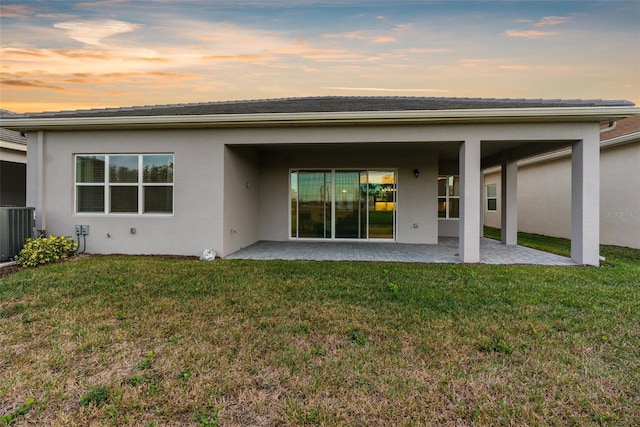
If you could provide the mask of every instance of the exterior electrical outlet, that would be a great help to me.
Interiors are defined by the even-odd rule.
[[[89,225],[75,225],[75,233],[77,236],[82,235],[88,235],[89,233]]]

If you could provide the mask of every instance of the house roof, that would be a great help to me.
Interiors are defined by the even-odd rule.
[[[622,100],[501,99],[473,98],[402,97],[314,97],[161,105],[36,113],[28,113],[17,115],[6,115],[0,112],[3,127],[24,131],[58,129],[116,129],[226,127],[315,125],[331,125],[421,123],[488,123],[543,121],[610,121],[640,113],[631,102]]]
[[[349,112],[382,111],[447,110],[480,109],[542,108],[555,107],[590,107],[613,106],[635,106],[631,102],[623,100],[578,100],[544,99],[449,98],[437,97],[350,97],[330,96],[328,97],[310,97],[256,100],[139,106],[97,109],[32,113],[9,116],[13,118],[98,117],[156,116],[195,115],[246,114],[277,113]]]
[[[22,133],[3,128],[0,128],[0,142],[7,142],[19,144],[26,145],[27,141],[26,137]]]
[[[603,130],[601,134],[601,141],[611,140],[611,139],[615,138],[636,133],[640,133],[640,114],[633,116],[619,120],[615,123],[615,127],[610,130]]]

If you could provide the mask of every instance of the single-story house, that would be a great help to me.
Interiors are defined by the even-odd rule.
[[[603,124],[600,130],[600,243],[628,247],[640,249],[640,114],[631,117]],[[526,232],[566,238],[571,237],[571,149],[562,150],[519,161],[517,183],[518,203],[518,230]],[[484,170],[484,222],[486,226],[501,228],[501,177],[500,166]]]
[[[630,101],[377,97],[308,97],[298,98],[50,112],[2,118],[2,126],[28,134],[27,204],[35,207],[37,228],[51,234],[75,234],[75,225],[86,225],[88,253],[197,254],[210,247],[223,257],[261,240],[363,241],[437,244],[439,236],[458,236],[460,261],[470,263],[479,262],[483,197],[482,169],[503,164],[506,199],[504,240],[508,245],[516,242],[517,205],[516,188],[517,161],[571,146],[571,221],[572,259],[579,264],[599,265],[599,125],[640,113]]]
[[[26,182],[27,140],[25,135],[18,132],[2,128],[0,128],[0,206],[25,206],[26,200]]]

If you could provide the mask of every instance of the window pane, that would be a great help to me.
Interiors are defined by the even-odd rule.
[[[172,213],[173,199],[173,186],[144,186],[144,213]]]
[[[452,176],[450,177],[449,178],[449,195],[452,196],[459,196],[459,177],[457,176]]]
[[[459,218],[459,199],[457,198],[453,198],[449,199],[449,218]]]
[[[104,186],[77,186],[77,212],[100,212],[104,213]]]
[[[76,156],[76,183],[104,183],[105,160],[104,156]]]
[[[291,172],[290,181],[291,188],[290,192],[291,200],[291,237],[296,239],[297,235],[297,224],[298,226],[297,213],[298,175],[297,171]]]
[[[112,186],[110,189],[111,207],[110,212],[117,213],[138,213],[138,186]]]
[[[126,156],[109,156],[109,178],[111,183],[134,183],[138,182],[138,155],[133,156],[130,155]]]
[[[148,183],[173,183],[173,155],[145,155],[143,158],[143,182]]]
[[[490,211],[496,211],[497,209],[497,199],[493,198],[494,199],[488,199],[487,202],[487,209]]]
[[[438,218],[446,218],[446,198],[439,198],[438,201]]]
[[[487,190],[487,197],[490,198],[496,197],[496,184],[490,184],[486,186]]]
[[[447,177],[438,177],[438,196],[446,196]]]

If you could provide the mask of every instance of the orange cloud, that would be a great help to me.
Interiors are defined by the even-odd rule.
[[[115,58],[114,54],[110,52],[102,50],[98,50],[92,49],[93,50],[81,49],[53,49],[51,52],[64,57],[76,59],[89,59],[106,60],[110,60]]]
[[[0,85],[14,87],[22,89],[37,89],[60,90],[64,90],[63,87],[44,84],[40,82],[36,81],[32,81],[13,79],[8,80],[1,80]]]
[[[506,30],[505,33],[508,37],[517,37],[524,38],[535,39],[553,36],[557,35],[557,32],[549,32],[534,30],[523,30],[525,31],[517,30]]]
[[[508,70],[521,71],[530,69],[532,67],[525,65],[501,65],[497,68]]]
[[[242,54],[238,55],[211,55],[200,57],[204,60],[221,61],[230,61],[253,62],[262,62],[273,58],[269,56],[257,55]]]
[[[42,49],[32,49],[10,48],[3,48],[5,49],[0,49],[0,51],[5,59],[13,57],[22,57],[26,56],[37,57],[44,57],[48,56],[47,51]]]

